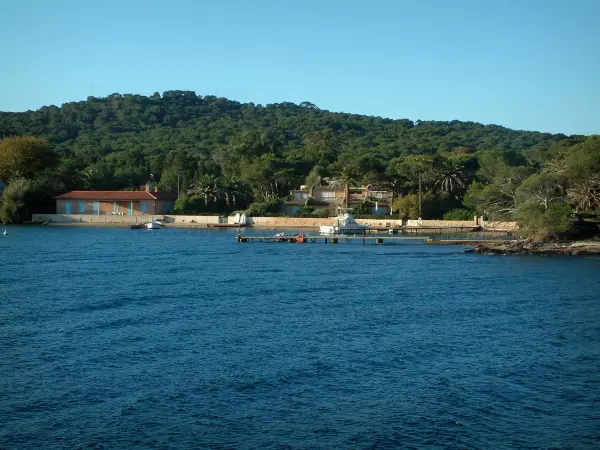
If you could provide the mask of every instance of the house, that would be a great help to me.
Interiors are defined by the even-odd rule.
[[[336,186],[319,186],[313,187],[311,191],[305,186],[301,186],[301,189],[291,191],[289,199],[283,206],[283,213],[293,214],[299,210],[302,206],[307,204],[312,206],[316,209],[329,209],[334,211],[337,206],[345,207],[346,199],[346,191],[344,187]],[[393,192],[385,190],[373,190],[370,186],[348,187],[348,206],[353,209],[361,204],[366,204],[370,214],[389,214],[393,198]]]
[[[119,215],[141,215],[145,214],[156,215],[169,213],[174,209],[176,194],[146,190],[144,191],[71,191],[56,197],[56,213],[62,214]]]
[[[291,202],[297,204],[304,205],[309,197],[310,199],[310,205],[322,205],[326,206],[332,203],[340,203],[340,206],[345,200],[345,188],[337,186],[333,187],[323,186],[317,186],[312,188],[312,190],[308,190],[304,185],[298,190],[294,190],[290,192],[291,197]]]

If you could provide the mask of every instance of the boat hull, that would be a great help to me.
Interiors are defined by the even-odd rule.
[[[152,221],[154,222],[149,222],[145,224],[145,228],[148,229],[161,229],[163,228],[163,224],[160,222]]]
[[[323,235],[333,235],[354,234],[364,234],[370,228],[366,227],[348,227],[326,226],[319,226],[319,233]]]

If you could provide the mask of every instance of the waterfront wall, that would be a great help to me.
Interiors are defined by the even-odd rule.
[[[134,215],[130,216],[126,215],[106,215],[80,214],[33,214],[32,219],[33,222],[41,223],[45,222],[67,224],[75,224],[79,223],[84,224],[128,224],[145,223],[162,217],[163,216],[141,215]]]
[[[223,223],[227,223],[223,217],[217,216],[198,216],[176,215],[164,215],[164,222],[169,225],[182,226],[188,226],[205,225]]]
[[[298,218],[276,217],[247,217],[247,223],[249,226],[260,227],[282,227],[280,228],[289,227],[308,227],[306,228],[314,227],[318,227],[322,225],[331,225],[333,220],[332,218]],[[234,223],[234,217],[228,217],[228,223]]]
[[[106,214],[102,215],[84,214],[34,214],[31,221],[41,223],[45,222],[66,224],[70,223],[75,224],[79,223],[84,224],[113,224],[117,225],[122,224],[129,225],[139,223],[145,223],[154,220],[160,220],[167,224],[191,226],[198,225],[217,224],[221,220],[219,216],[194,216],[172,215],[118,215]]]
[[[518,226],[516,222],[496,221],[483,221],[482,226],[485,231],[511,232],[518,230]]]
[[[144,223],[154,220],[163,220],[167,225],[180,226],[204,226],[222,223],[234,224],[235,217],[170,215],[145,215],[129,216],[125,215],[57,214],[34,214],[31,221],[40,223],[44,222],[68,224],[100,224],[129,225],[139,223]],[[414,220],[382,219],[357,219],[357,223],[382,228],[396,228],[404,226],[411,227],[432,227],[437,228],[481,226],[486,231],[508,232],[518,230],[516,222],[509,222],[485,221],[480,218],[475,221]],[[261,227],[296,228],[304,227],[309,228],[316,228],[322,225],[333,225],[333,218],[300,218],[278,217],[247,217],[247,226]]]

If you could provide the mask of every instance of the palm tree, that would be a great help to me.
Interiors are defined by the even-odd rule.
[[[344,166],[337,179],[337,181],[340,185],[344,187],[345,205],[346,209],[348,209],[349,199],[349,186],[357,182],[357,177],[355,173],[346,166]]]
[[[439,187],[441,192],[448,195],[455,192],[459,188],[464,188],[466,185],[466,177],[464,171],[464,166],[460,161],[453,159],[446,159],[435,171],[435,176],[436,178],[435,185]]]
[[[236,176],[232,175],[220,177],[220,185],[222,189],[226,199],[226,204],[228,209],[232,202],[235,209],[236,197],[240,192],[241,185],[241,181]]]
[[[218,193],[219,183],[217,178],[213,175],[207,174],[203,174],[195,181],[187,192],[188,194],[195,195],[204,195],[205,205],[206,207],[208,204],[208,198],[212,196],[215,200]]]

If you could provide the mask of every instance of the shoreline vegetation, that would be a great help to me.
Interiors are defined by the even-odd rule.
[[[55,196],[74,190],[139,190],[150,185],[162,192],[177,193],[174,214],[270,216],[293,210],[295,217],[318,219],[331,215],[341,205],[322,201],[313,195],[315,188],[344,190],[343,202],[353,208],[355,217],[380,207],[393,212],[393,219],[414,220],[470,220],[475,216],[498,222],[518,222],[520,236],[540,243],[590,239],[600,235],[600,136],[565,135],[516,130],[473,122],[447,121],[397,120],[322,110],[310,102],[257,105],[183,91],[168,91],[150,96],[117,94],[20,113],[0,112],[0,223],[20,223],[31,220],[33,213],[55,212]],[[352,186],[371,192],[392,192],[388,201],[375,195],[358,200],[350,194]],[[306,198],[292,194],[303,185]]]

